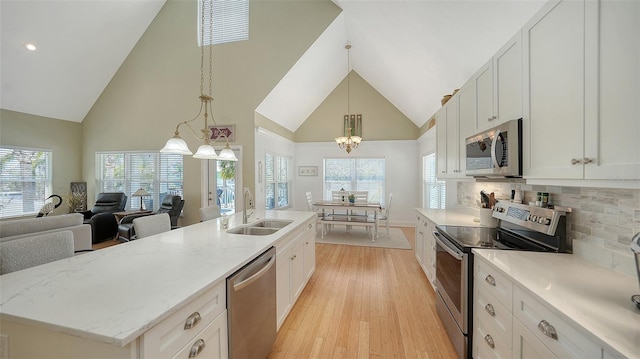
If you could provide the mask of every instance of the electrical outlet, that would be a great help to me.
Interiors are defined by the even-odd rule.
[[[8,335],[0,335],[0,359],[9,359],[8,342]]]

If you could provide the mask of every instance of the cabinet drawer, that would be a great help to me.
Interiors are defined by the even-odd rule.
[[[475,270],[474,275],[476,286],[483,288],[493,295],[506,307],[508,311],[511,311],[513,294],[513,285],[510,279],[494,268],[490,265],[481,260],[475,261]]]
[[[194,339],[194,336],[209,324],[217,317],[226,310],[226,282],[223,281],[195,299],[146,332],[142,337],[141,349],[143,358],[172,358],[181,348]]]
[[[558,315],[554,313],[531,295],[517,286],[514,290],[514,305],[513,314],[532,334],[558,357],[568,358],[572,357],[581,359],[586,358],[602,358],[601,348],[589,339],[587,335],[573,327]]]
[[[511,345],[512,336],[511,332],[506,334],[500,331],[496,331],[491,325],[485,325],[488,323],[479,319],[475,329],[473,344],[475,348],[475,359],[493,358],[510,359],[512,354]]]
[[[502,337],[510,337],[512,332],[512,313],[490,293],[486,289],[479,285],[480,288],[476,288],[475,299],[475,314],[479,322],[486,323],[491,326],[495,335],[499,335]]]
[[[228,358],[227,312],[225,311],[220,315],[211,323],[200,332],[171,359],[201,358],[214,359]]]

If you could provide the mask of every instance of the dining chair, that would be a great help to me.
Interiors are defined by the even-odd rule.
[[[382,214],[378,216],[378,224],[382,223],[386,226],[387,237],[390,238],[389,225],[389,218],[391,206],[393,195],[393,193],[390,193],[388,202],[386,204]]]
[[[137,218],[133,219],[133,223],[136,235],[138,239],[151,236],[160,233],[167,232],[171,230],[171,224],[170,217],[168,213],[163,213],[161,214],[151,215]]]
[[[205,221],[215,219],[221,217],[220,207],[216,206],[218,205],[212,205],[214,206],[209,206],[200,208],[199,212],[200,212],[201,221]]]
[[[317,223],[321,225],[321,221],[325,218],[323,216],[323,212],[315,210],[314,208],[312,194],[310,191],[306,192],[305,193],[305,194],[309,211],[314,212],[316,212],[317,216]]]

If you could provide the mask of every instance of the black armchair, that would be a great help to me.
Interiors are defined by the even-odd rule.
[[[90,224],[92,231],[92,244],[99,243],[116,236],[118,231],[118,225],[113,213],[123,211],[126,205],[127,197],[123,192],[106,192],[104,193],[99,193],[94,206],[91,210],[83,212],[85,224]]]
[[[120,241],[128,241],[134,238],[135,233],[133,223],[133,219],[154,214],[168,213],[171,221],[171,228],[174,229],[178,227],[177,222],[184,205],[184,200],[178,195],[166,195],[163,200],[159,209],[155,213],[139,214],[134,214],[123,217],[118,225],[118,229],[117,230]]]

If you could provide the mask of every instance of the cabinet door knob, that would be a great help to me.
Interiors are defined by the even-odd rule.
[[[553,325],[552,325],[545,320],[541,320],[538,325],[538,329],[544,334],[549,337],[556,340],[558,339],[557,333]]]
[[[489,303],[485,305],[485,309],[491,316],[495,317],[495,310],[492,304]]]
[[[204,350],[205,346],[205,341],[202,339],[198,339],[193,345],[190,350],[189,357],[190,358],[194,358],[196,357]]]
[[[574,165],[578,164],[582,164],[582,161],[579,159],[571,159],[571,164]]]
[[[583,157],[583,162],[584,164],[588,164],[593,162],[593,160],[585,157],[584,159]]]
[[[495,287],[496,286],[496,282],[495,279],[491,275],[487,275],[485,278],[485,281],[490,285]]]
[[[187,330],[192,328],[196,326],[201,320],[201,315],[197,312],[195,312],[189,316],[186,320],[184,325],[184,329]]]
[[[492,339],[491,335],[487,334],[484,338],[486,343],[489,344],[487,345],[493,349],[494,347],[495,349],[495,344],[493,338]]]

